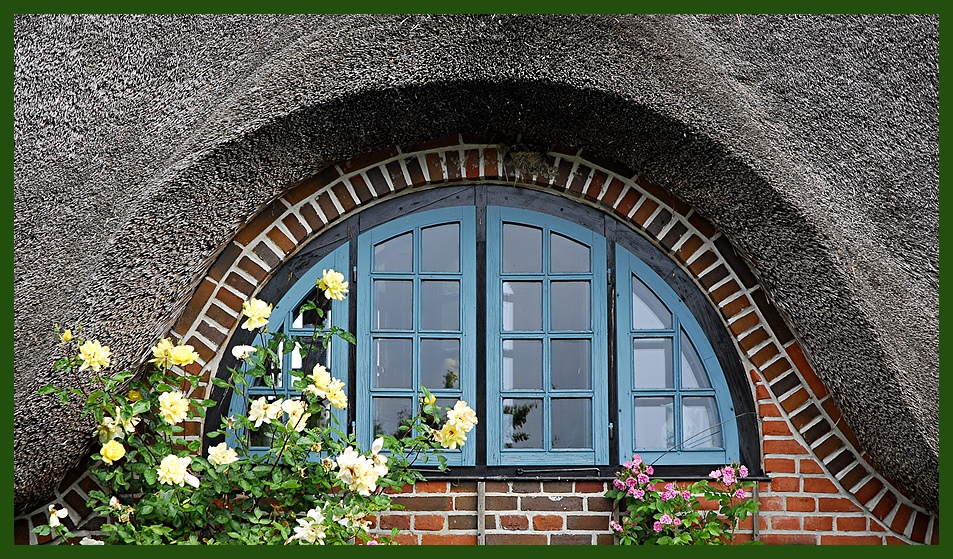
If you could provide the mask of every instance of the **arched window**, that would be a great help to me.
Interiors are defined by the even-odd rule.
[[[477,411],[481,420],[463,448],[446,453],[452,468],[473,474],[597,470],[606,473],[636,452],[660,466],[701,468],[740,460],[759,464],[758,456],[745,455],[738,425],[738,401],[750,405],[738,379],[730,383],[723,366],[738,359],[718,336],[707,300],[662,251],[610,216],[546,193],[493,185],[448,187],[405,196],[377,204],[323,234],[280,269],[260,296],[278,298],[269,328],[307,337],[308,318],[296,310],[312,291],[323,269],[334,268],[350,275],[349,298],[331,305],[326,319],[357,334],[356,346],[332,345],[325,359],[334,375],[347,381],[351,405],[341,419],[365,447],[380,433],[395,433],[398,421],[415,413],[420,384],[432,391],[444,406],[463,398]],[[289,368],[314,365],[283,361],[281,388],[287,393]],[[231,409],[241,411],[246,404],[234,397]]]

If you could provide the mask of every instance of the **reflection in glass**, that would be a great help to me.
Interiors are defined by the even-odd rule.
[[[635,399],[635,444],[637,448],[652,449],[668,449],[674,445],[673,399],[669,397],[640,397]]]
[[[503,436],[504,448],[515,449],[542,448],[543,444],[542,400],[536,399],[503,399]]]
[[[374,328],[380,329],[411,330],[413,326],[413,281],[374,280]]]
[[[526,226],[503,223],[503,273],[542,273],[542,230]]]
[[[421,281],[420,287],[421,329],[428,330],[451,331],[458,331],[460,326],[460,312],[459,281]]]
[[[421,383],[430,390],[443,388],[448,389],[460,387],[460,342],[456,339],[421,339],[420,344],[420,364]]]
[[[542,282],[503,282],[503,329],[508,331],[525,330],[532,330],[537,331],[542,329]]]
[[[542,340],[536,339],[503,340],[503,390],[522,389],[542,389],[542,364],[543,358],[542,351],[543,345]]]
[[[590,295],[589,282],[551,282],[551,330],[563,330],[584,331],[590,329]]]
[[[710,384],[700,358],[693,345],[684,331],[682,329],[680,350],[681,356],[681,380],[683,388],[710,388]]]
[[[669,329],[672,323],[671,313],[656,295],[637,277],[632,275],[632,319],[633,329],[638,330]]]
[[[576,241],[555,233],[551,233],[550,262],[550,268],[552,273],[582,273],[590,271],[590,251],[589,247]]]
[[[590,350],[590,339],[552,339],[551,344],[551,388],[556,390],[577,389],[589,389],[591,385],[590,365],[591,361]]]
[[[633,339],[633,356],[634,386],[641,389],[648,388],[672,388],[674,381],[672,351],[672,340],[668,338]]]
[[[392,435],[398,439],[410,433],[400,425],[412,417],[412,406],[413,400],[409,398],[379,397],[373,399],[373,434],[375,438],[382,434]]]
[[[458,272],[460,268],[459,257],[459,223],[451,223],[421,229],[421,272]]]
[[[714,397],[684,397],[682,400],[683,448],[687,449],[708,448],[722,448],[722,439],[720,426],[716,426],[719,422],[716,404]]]
[[[375,339],[374,344],[374,388],[412,388],[412,339],[390,338],[388,339]]]
[[[552,399],[552,449],[587,449],[592,448],[592,438],[591,403],[589,399],[577,398]]]
[[[413,271],[413,233],[409,232],[374,245],[374,271],[389,272],[408,272]]]
[[[311,290],[296,307],[292,323],[292,328],[313,330],[317,326],[324,324],[330,324],[330,315],[331,301],[323,296],[323,294],[319,295],[316,288],[312,288]],[[323,313],[323,318],[319,317],[318,310],[314,309],[310,309],[302,312],[298,309],[307,302],[314,302]]]

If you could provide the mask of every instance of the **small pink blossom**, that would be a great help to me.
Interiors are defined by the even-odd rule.
[[[649,464],[646,468],[646,473],[649,475],[653,475],[654,473],[654,468],[650,465]]]
[[[672,519],[667,513],[662,515],[663,516],[659,518],[659,523],[666,525],[668,524],[672,524]]]
[[[725,485],[732,485],[735,481],[735,469],[729,466],[725,466],[722,471],[722,480]]]
[[[378,545],[378,541],[374,540],[370,540],[364,545]]]
[[[739,467],[738,473],[738,477],[743,479],[747,477],[749,472],[746,466],[743,465]]]
[[[625,485],[630,488],[638,484],[638,480],[634,478],[630,477],[628,477],[625,481]]]
[[[645,491],[641,489],[637,489],[633,488],[630,491],[630,495],[637,499],[641,499],[645,496]]]
[[[734,495],[737,498],[742,499],[746,497],[746,493],[743,489],[739,488],[740,489],[737,489]]]
[[[634,454],[632,458],[632,462],[634,465],[634,467],[637,467],[642,464],[642,460],[640,456],[638,454]]]
[[[709,477],[713,478],[714,479],[719,479],[721,476],[721,470],[717,469],[710,472]]]
[[[646,486],[646,490],[650,491],[654,491],[656,490],[653,484],[649,484],[647,485]]]
[[[681,522],[680,518],[676,517],[674,517],[672,523],[674,524],[672,525],[678,526],[682,523]]]
[[[645,473],[640,473],[638,476],[638,483],[641,484],[645,484],[649,482],[650,481],[648,475],[644,474]]]
[[[637,464],[636,464],[632,461],[628,461],[623,463],[623,467],[629,470],[633,470],[637,468]]]
[[[613,482],[614,487],[619,490],[623,490],[626,486],[624,482],[623,481],[619,479],[614,479]]]
[[[690,492],[686,490],[687,491],[683,491],[681,495],[684,500],[688,500],[691,498],[691,494]]]
[[[656,521],[653,526],[654,531],[657,532],[661,532],[662,530],[662,524],[658,521]]]
[[[612,520],[610,520],[609,525],[610,529],[616,532],[620,532],[621,533],[623,529],[621,525]]]

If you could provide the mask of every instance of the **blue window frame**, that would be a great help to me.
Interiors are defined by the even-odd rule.
[[[625,459],[637,452],[647,461],[660,465],[679,464],[725,464],[738,459],[738,435],[730,393],[715,352],[694,316],[668,284],[645,263],[621,247],[616,248],[616,263],[618,272],[617,337],[619,384],[620,458]]]
[[[314,298],[315,283],[325,268],[352,272],[349,298],[331,302],[325,321],[356,333],[356,348],[337,338],[318,359],[349,386],[350,409],[333,411],[340,425],[347,426],[364,449],[381,433],[397,434],[398,421],[416,412],[422,384],[435,394],[440,405],[450,407],[461,398],[477,411],[481,420],[462,448],[445,453],[450,466],[484,468],[606,466],[621,463],[636,453],[655,465],[714,466],[740,459],[740,440],[732,394],[718,354],[682,297],[647,262],[655,258],[649,245],[633,243],[629,232],[613,226],[610,218],[593,218],[557,208],[548,212],[521,208],[511,189],[500,189],[493,198],[505,204],[452,205],[407,213],[390,211],[329,234],[329,242],[344,242],[318,261],[309,256],[304,271],[277,302],[267,329],[307,337],[311,330],[297,311],[303,301]],[[275,389],[261,385],[248,388],[248,397],[295,397],[289,370],[310,367],[291,353],[281,364]],[[246,412],[247,401],[233,395],[229,413]],[[261,434],[253,434],[252,448],[264,449]]]
[[[327,326],[335,325],[343,329],[348,329],[349,308],[346,302],[332,300],[324,312],[324,318],[320,320],[314,312],[299,313],[300,306],[307,300],[320,301],[316,291],[316,283],[325,269],[348,270],[348,254],[346,245],[338,248],[323,258],[303,274],[301,278],[286,292],[273,308],[266,332],[283,332],[289,336],[297,336],[303,340],[311,340],[316,320]],[[333,376],[346,378],[347,364],[347,343],[335,336],[331,340],[327,348],[317,353],[312,353],[307,364],[303,362],[297,350],[284,355],[280,352],[280,362],[273,375],[274,387],[269,387],[260,379],[249,378],[250,383],[245,390],[245,398],[233,392],[228,415],[242,414],[246,416],[249,402],[263,396],[272,401],[278,399],[299,398],[301,393],[293,388],[290,370],[304,370],[309,373],[316,363],[324,364]],[[254,453],[262,452],[270,448],[270,430],[266,424],[251,433],[229,431],[226,440],[230,446],[235,446],[237,436],[247,437],[250,450]],[[346,425],[346,412],[329,406],[328,413],[334,416],[339,427],[343,429]],[[312,416],[312,422],[322,421],[322,417]]]
[[[476,332],[475,212],[473,207],[457,207],[433,210],[396,219],[358,236],[357,281],[358,322],[356,426],[358,442],[367,448],[378,433],[398,434],[399,422],[417,413],[421,384],[431,391],[441,406],[450,407],[459,399],[475,405],[476,387],[475,354]],[[445,456],[449,465],[474,465],[476,444],[466,444],[461,448],[446,451]]]
[[[486,384],[487,456],[489,465],[518,464],[595,464],[608,462],[606,333],[606,290],[605,239],[586,228],[554,217],[517,208],[489,207],[487,211],[487,367]]]

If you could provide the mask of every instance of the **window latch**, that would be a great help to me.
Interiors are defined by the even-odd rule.
[[[608,428],[609,438],[610,440],[614,439],[614,423],[609,422],[611,423],[608,424]]]

